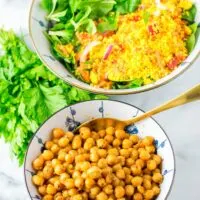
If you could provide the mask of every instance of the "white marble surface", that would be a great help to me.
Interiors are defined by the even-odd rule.
[[[168,200],[199,200],[200,198],[199,182],[200,156],[200,131],[199,127],[200,105],[200,101],[192,104],[174,109],[161,114],[155,117],[160,124],[161,124],[168,134],[174,147],[176,158],[177,171],[174,186]],[[112,98],[130,103],[139,107],[145,110],[147,110],[175,96],[194,85],[200,82],[200,58],[198,58],[191,68],[181,76],[167,85],[149,92],[135,95],[112,97]],[[15,161],[11,161],[10,156],[9,147],[0,139],[0,200],[28,200],[29,198],[25,187],[23,173],[23,169],[18,167],[17,163]],[[27,26],[30,0],[0,0],[0,26],[4,26],[6,28],[12,28],[19,33],[22,32],[27,35],[28,31]]]

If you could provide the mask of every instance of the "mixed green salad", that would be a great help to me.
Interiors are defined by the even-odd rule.
[[[100,95],[95,95],[85,91],[78,89],[67,84],[53,75],[41,62],[34,52],[33,53],[19,37],[17,37],[13,31],[6,31],[0,28],[0,44],[1,48],[0,61],[0,138],[4,138],[6,142],[10,144],[12,153],[18,160],[20,165],[23,164],[25,154],[30,140],[37,129],[47,118],[60,109],[68,105],[81,101],[95,99],[103,99],[107,97]]]
[[[65,65],[70,72],[83,81],[96,86],[111,89],[121,89],[136,88],[146,84],[143,78],[135,78],[131,80],[118,81],[107,78],[113,83],[109,85],[106,81],[99,80],[99,82],[105,82],[105,84],[101,83],[97,85],[97,79],[103,79],[100,74],[91,73],[91,64],[92,60],[81,59],[85,62],[82,64],[77,60],[77,56],[81,50],[83,53],[87,48],[91,50],[95,45],[95,47],[99,45],[96,41],[92,42],[88,45],[79,44],[81,42],[77,38],[78,33],[88,33],[87,37],[93,35],[98,34],[116,33],[118,29],[118,24],[120,16],[130,14],[136,12],[139,7],[143,2],[142,0],[41,0],[41,6],[47,13],[46,19],[48,20],[49,24],[48,30],[45,33],[51,44],[52,51],[56,58]],[[195,21],[197,9],[194,3],[191,8],[187,9],[182,8],[182,18],[190,28],[192,32],[186,42],[186,46],[189,54],[194,49],[200,30],[200,26]],[[143,20],[150,32],[152,32],[150,23],[149,22],[152,14],[148,11],[144,11],[142,18],[144,19],[139,19],[140,16],[134,16],[136,21]],[[103,59],[106,60],[114,50],[113,43],[107,49]],[[185,59],[172,60],[174,63],[173,70]],[[87,65],[86,67],[82,67],[81,65]],[[151,81],[155,81],[154,76]],[[81,36],[85,37],[87,36],[83,34]],[[83,46],[86,47],[84,51]]]

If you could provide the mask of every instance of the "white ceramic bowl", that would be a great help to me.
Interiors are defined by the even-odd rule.
[[[39,56],[45,65],[56,75],[65,81],[73,85],[83,89],[88,90],[95,93],[112,94],[116,95],[119,94],[130,94],[137,93],[153,89],[167,83],[172,80],[176,77],[184,72],[193,62],[198,55],[200,51],[200,36],[197,42],[196,47],[186,60],[181,64],[181,66],[174,71],[169,75],[163,78],[152,84],[147,85],[142,87],[130,89],[126,89],[114,90],[116,89],[109,90],[97,88],[91,86],[77,79],[67,71],[66,67],[63,65],[51,54],[49,41],[47,39],[43,34],[46,29],[47,25],[47,21],[45,19],[46,13],[40,8],[40,4],[41,0],[33,0],[32,2],[29,19],[29,29],[32,40],[36,50]],[[196,22],[200,23],[200,7],[199,0],[195,0],[198,10],[197,15]]]
[[[34,171],[32,167],[32,161],[40,154],[43,149],[45,141],[50,140],[50,133],[54,127],[58,127],[62,128],[67,131],[68,130],[72,130],[78,124],[86,121],[91,119],[91,118],[110,117],[122,119],[129,119],[135,116],[139,115],[144,112],[131,105],[124,103],[116,101],[106,100],[96,100],[92,101],[88,101],[76,104],[72,106],[67,107],[61,110],[56,113],[45,122],[37,131],[35,135],[30,142],[25,161],[24,169],[26,186],[30,195],[31,199],[41,199],[35,187],[32,183],[31,179],[34,174]],[[146,120],[136,124],[135,126],[132,126],[130,134],[138,134],[142,138],[149,135],[154,136],[158,154],[163,158],[162,173],[164,176],[164,180],[161,186],[161,192],[157,199],[158,200],[165,200],[168,196],[173,184],[175,173],[175,159],[173,150],[169,138],[159,124],[158,124],[154,119],[150,118]]]

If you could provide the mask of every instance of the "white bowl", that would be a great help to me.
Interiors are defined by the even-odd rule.
[[[91,118],[110,117],[122,119],[129,119],[135,116],[139,115],[144,112],[131,105],[124,103],[116,101],[106,100],[96,100],[92,101],[88,101],[80,103],[64,108],[56,113],[52,116],[39,128],[29,144],[28,150],[26,155],[24,168],[25,180],[28,191],[31,199],[41,199],[36,189],[31,180],[34,171],[32,167],[32,161],[40,154],[43,149],[45,141],[50,140],[50,133],[53,128],[58,127],[62,128],[67,131],[67,130],[71,130],[78,124],[86,121],[91,119]],[[158,200],[163,200],[167,199],[173,184],[175,173],[175,159],[174,154],[171,143],[168,137],[164,131],[158,123],[154,119],[150,118],[133,126],[130,134],[138,134],[142,138],[150,135],[154,137],[155,139],[158,154],[163,158],[162,169],[162,173],[164,176],[164,180],[161,186],[161,192],[157,199]]]
[[[130,89],[118,89],[120,90],[112,89],[109,90],[97,88],[89,85],[79,80],[67,71],[66,67],[62,64],[52,55],[49,42],[45,36],[44,37],[44,32],[47,26],[47,21],[45,20],[46,12],[41,9],[40,4],[41,0],[33,0],[32,2],[29,19],[29,29],[32,40],[36,50],[40,58],[47,67],[56,75],[68,83],[78,87],[95,93],[99,93],[115,95],[120,94],[130,94],[137,93],[153,89],[167,83],[175,78],[182,73],[192,64],[199,54],[200,50],[200,37],[199,37],[195,48],[186,60],[174,71],[169,75],[153,83],[142,87]],[[198,11],[196,22],[199,23],[200,21],[200,7],[199,0],[195,0]]]

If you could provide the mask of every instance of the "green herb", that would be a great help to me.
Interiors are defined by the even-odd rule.
[[[116,82],[114,85],[114,89],[124,89],[137,88],[142,86],[144,82],[143,79],[136,79],[130,82]]]
[[[196,42],[199,36],[199,32],[200,28],[199,29],[198,24],[195,23],[189,26],[192,31],[192,33],[189,38],[188,38],[186,42],[186,46],[188,50],[189,53],[192,52],[193,49],[195,48]]]
[[[147,12],[144,12],[143,18],[146,25],[149,21],[150,15],[150,13],[146,11]]]
[[[0,58],[0,133],[0,137],[4,138],[6,142],[10,144],[12,152],[17,158],[20,165],[23,164],[25,152],[26,152],[29,142],[37,128],[52,114],[65,106],[81,101],[93,99],[102,99],[106,98],[105,96],[92,94],[88,92],[72,87],[56,77],[44,66],[36,55],[36,54],[29,50],[25,43],[18,38],[12,31],[6,31],[0,28],[0,43],[3,49],[3,54]]]
[[[197,9],[195,4],[193,4],[192,8],[188,10],[185,10],[182,15],[182,19],[183,19],[189,22],[190,23],[194,23],[197,12]]]
[[[124,14],[130,13],[135,11],[141,3],[141,0],[116,0],[117,4],[116,3],[115,8],[119,13]]]

